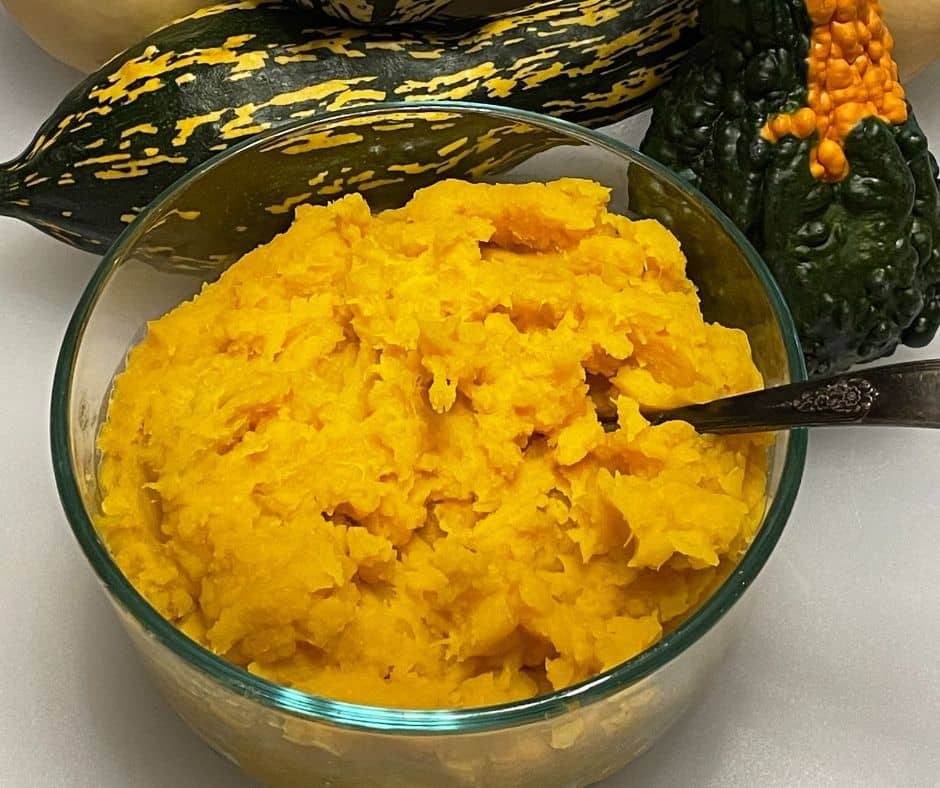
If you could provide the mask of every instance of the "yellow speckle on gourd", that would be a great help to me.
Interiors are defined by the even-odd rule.
[[[97,525],[120,568],[161,614],[208,649],[272,681],[330,698],[397,707],[468,707],[527,697],[579,681],[622,662],[649,647],[696,606],[747,547],[763,515],[767,438],[701,436],[683,422],[650,427],[641,408],[690,402],[760,387],[744,333],[704,322],[677,240],[655,221],[633,221],[607,212],[608,190],[590,181],[566,179],[549,184],[485,185],[448,180],[417,193],[407,206],[373,216],[360,194],[323,206],[299,206],[291,229],[250,253],[194,298],[153,323],[117,379],[101,438],[103,504]],[[604,433],[596,409],[619,412],[621,430]]]

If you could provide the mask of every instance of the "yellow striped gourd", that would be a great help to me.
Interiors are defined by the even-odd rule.
[[[356,24],[401,24],[425,20],[447,9],[453,0],[294,0],[297,4],[307,8],[321,8],[332,16]]]
[[[218,152],[258,132],[335,109],[380,101],[469,100],[549,113],[591,126],[617,121],[645,106],[696,38],[697,0],[550,0],[480,20],[427,22],[419,29],[342,27],[325,15],[278,0],[233,0],[200,10],[160,30],[118,56],[80,83],[61,103],[20,157],[0,166],[0,213],[19,218],[70,244],[91,251],[103,251],[144,206],[178,178]]]

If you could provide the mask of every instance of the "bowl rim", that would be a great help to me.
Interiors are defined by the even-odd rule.
[[[67,327],[56,363],[51,397],[50,434],[53,469],[59,497],[76,540],[113,602],[134,618],[148,636],[160,642],[189,667],[236,693],[285,714],[338,727],[391,734],[432,735],[490,731],[536,722],[602,700],[659,670],[702,638],[738,600],[760,572],[777,543],[794,504],[805,467],[807,440],[806,429],[791,430],[779,485],[757,535],[734,571],[690,618],[651,647],[627,661],[575,685],[530,699],[497,705],[459,709],[400,709],[338,701],[281,686],[228,662],[185,636],[151,607],[124,576],[101,541],[82,502],[73,465],[69,434],[71,381],[84,329],[108,277],[146,228],[148,220],[194,180],[243,151],[308,128],[355,116],[401,112],[434,112],[481,113],[548,128],[647,167],[685,193],[714,216],[743,252],[762,284],[784,339],[791,381],[806,380],[806,369],[792,316],[770,271],[746,237],[709,199],[657,161],[607,135],[564,120],[532,112],[479,103],[452,101],[381,102],[343,109],[287,124],[251,137],[208,160],[181,177],[151,202],[111,245],[86,286]]]

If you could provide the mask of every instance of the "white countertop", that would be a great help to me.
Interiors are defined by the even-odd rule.
[[[757,582],[751,624],[695,710],[654,749],[605,785],[614,787],[719,786],[730,788],[760,786],[940,786],[940,432],[844,429],[812,434],[807,471],[798,503],[780,544]],[[48,411],[53,368],[66,323],[97,261],[94,257],[70,249],[22,223],[0,218],[0,575],[0,627],[4,667],[0,675],[0,788],[149,788],[180,786],[245,788],[254,784],[196,740],[162,701],[146,677],[71,534],[56,495],[48,445]],[[0,12],[0,161],[17,155],[79,75],[47,59]],[[940,69],[939,65],[911,84],[909,92],[929,137],[940,151]],[[643,123],[632,123],[618,132],[627,141],[638,142]],[[897,358],[940,356],[940,339],[925,351],[900,353]]]

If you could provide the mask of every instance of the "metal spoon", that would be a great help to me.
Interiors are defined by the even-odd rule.
[[[644,416],[654,425],[671,420],[684,420],[701,432],[714,433],[736,433],[770,431],[795,428],[843,425],[874,425],[908,427],[940,428],[940,359],[876,367],[833,376],[821,377],[805,382],[784,385],[701,404],[654,412],[645,412]],[[600,420],[608,432],[617,428],[616,417]]]

